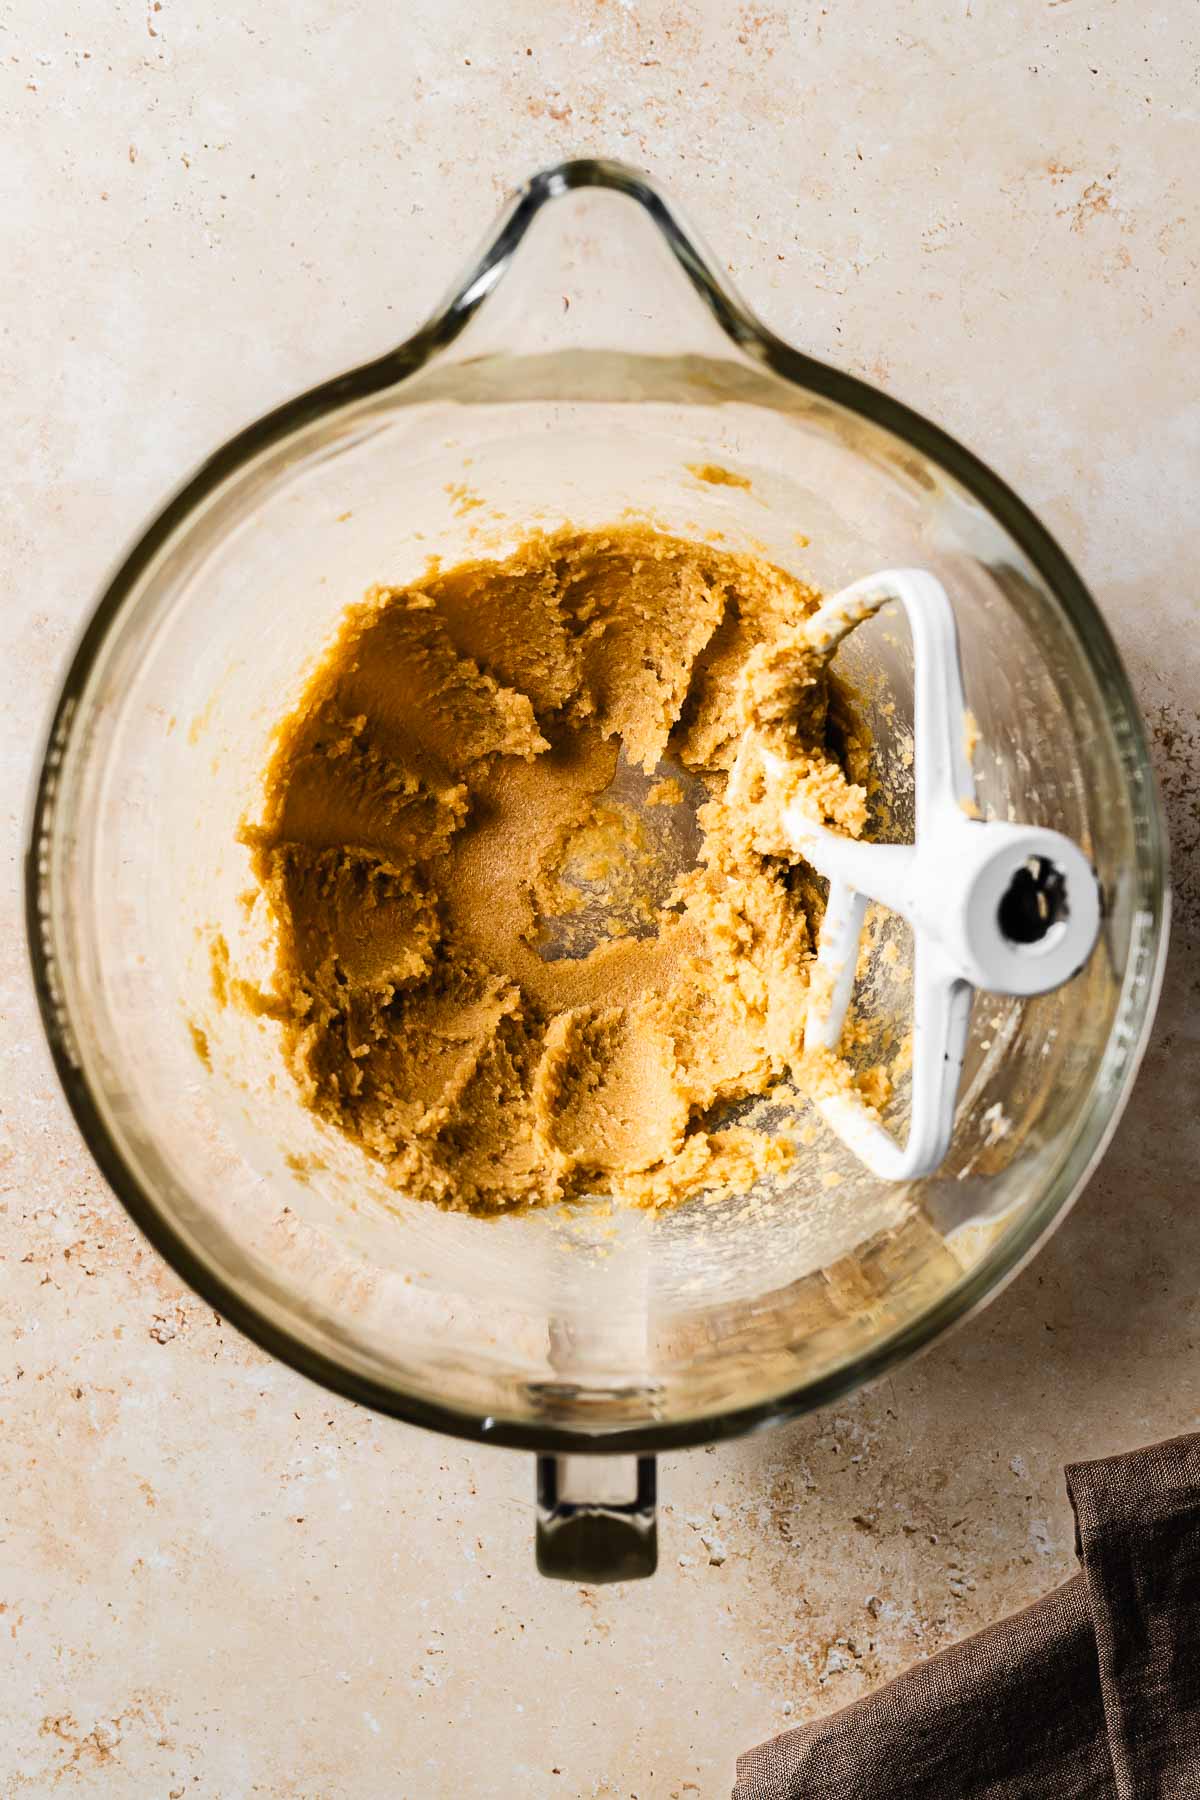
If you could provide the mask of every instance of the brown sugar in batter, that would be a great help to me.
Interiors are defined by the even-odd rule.
[[[275,924],[278,956],[268,1010],[282,1022],[284,1050],[306,1104],[383,1164],[398,1189],[447,1207],[482,1212],[597,1193],[656,1206],[714,1187],[741,1189],[791,1158],[789,1142],[719,1122],[730,1103],[766,1093],[798,1064],[817,895],[804,868],[757,846],[753,821],[722,800],[740,734],[739,679],[753,657],[777,693],[773,645],[782,665],[817,595],[769,563],[625,523],[602,531],[530,535],[506,561],[464,563],[403,588],[376,587],[348,614],[295,709],[278,727],[259,819],[242,831]],[[865,799],[826,747],[827,679],[809,669],[786,725],[826,818],[857,833]]]

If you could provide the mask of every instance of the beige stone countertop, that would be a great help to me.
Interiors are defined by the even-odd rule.
[[[603,0],[270,0],[233,12],[189,0],[9,0],[0,17],[3,370],[3,1115],[0,1121],[0,1795],[142,1797],[705,1797],[729,1791],[736,1752],[785,1725],[843,1704],[911,1663],[1050,1589],[1074,1566],[1061,1465],[1200,1426],[1197,982],[1200,405],[1195,381],[1200,290],[1200,14],[1183,0],[1153,6],[1073,0],[754,3]],[[580,151],[616,154],[660,176],[773,328],[931,414],[1008,477],[1076,559],[1116,632],[1152,727],[1175,840],[1176,931],[1158,1026],[1126,1117],[1088,1192],[1051,1244],[982,1318],[873,1390],[760,1439],[663,1459],[662,1568],[652,1583],[590,1592],[540,1581],[532,1569],[532,1459],[436,1439],[331,1398],[259,1353],[182,1287],[139,1237],[88,1160],[58,1091],[30,996],[17,891],[30,762],[66,651],[110,563],[181,473],[256,413],[411,331],[486,230],[506,190],[539,165]],[[716,1524],[726,1557],[712,1564],[698,1534]]]

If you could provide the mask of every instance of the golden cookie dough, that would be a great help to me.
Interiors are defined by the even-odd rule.
[[[305,1103],[381,1162],[397,1189],[447,1207],[482,1212],[597,1193],[656,1207],[711,1187],[742,1188],[790,1158],[788,1142],[720,1122],[730,1103],[764,1094],[798,1063],[817,894],[806,871],[762,841],[753,807],[733,813],[722,798],[746,714],[737,704],[748,659],[759,670],[764,724],[787,735],[825,818],[857,832],[865,799],[827,748],[827,677],[796,655],[797,632],[818,596],[766,562],[625,523],[605,530],[530,535],[507,560],[466,563],[404,588],[376,587],[351,611],[274,743],[259,818],[242,829],[278,935],[272,1011]]]

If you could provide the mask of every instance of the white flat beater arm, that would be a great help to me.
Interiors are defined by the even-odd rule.
[[[807,624],[813,648],[830,655],[849,631],[892,599],[904,605],[911,629],[914,663],[915,843],[883,846],[841,836],[807,814],[799,803],[781,809],[781,826],[793,849],[831,884],[816,957],[823,979],[813,980],[805,1030],[805,1049],[837,1049],[853,990],[861,929],[869,899],[902,914],[914,931],[913,1073],[909,1135],[901,1147],[866,1104],[851,1092],[816,1093],[815,1101],[831,1128],[876,1176],[899,1182],[934,1172],[950,1147],[973,988],[1022,997],[1054,989],[1079,971],[1091,953],[1100,925],[1100,891],[1090,863],[1071,839],[1049,829],[974,818],[974,782],[966,743],[967,721],[953,612],[942,584],[926,570],[886,570],[853,584],[823,603]],[[786,764],[764,745],[756,745],[768,786],[786,773]],[[1034,908],[1032,929],[1011,933],[1020,921],[1022,896]]]

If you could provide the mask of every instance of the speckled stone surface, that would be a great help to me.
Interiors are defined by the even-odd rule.
[[[668,3],[268,0],[237,15],[174,0],[95,6],[11,0],[0,31],[4,91],[2,359],[8,446],[3,498],[3,1116],[0,1131],[0,1793],[147,1797],[706,1796],[728,1792],[737,1751],[785,1724],[842,1704],[922,1656],[1041,1594],[1073,1567],[1061,1464],[1200,1424],[1197,981],[1199,418],[1194,384],[1200,25],[1188,5],[1096,8],[1081,0],[762,6]],[[1178,923],[1159,1024],[1128,1114],[1089,1192],[1045,1252],[987,1313],[916,1365],[839,1408],[752,1442],[665,1459],[661,1574],[638,1588],[589,1592],[540,1582],[531,1568],[531,1462],[428,1437],[327,1398],[227,1330],[144,1246],[89,1163],[58,1094],[29,995],[16,892],[29,761],[61,662],[107,566],[178,475],[254,413],[411,330],[485,230],[505,190],[538,164],[586,150],[642,162],[666,182],[775,329],[930,412],[1012,479],[1076,558],[1116,631],[1153,728],[1175,840]]]

